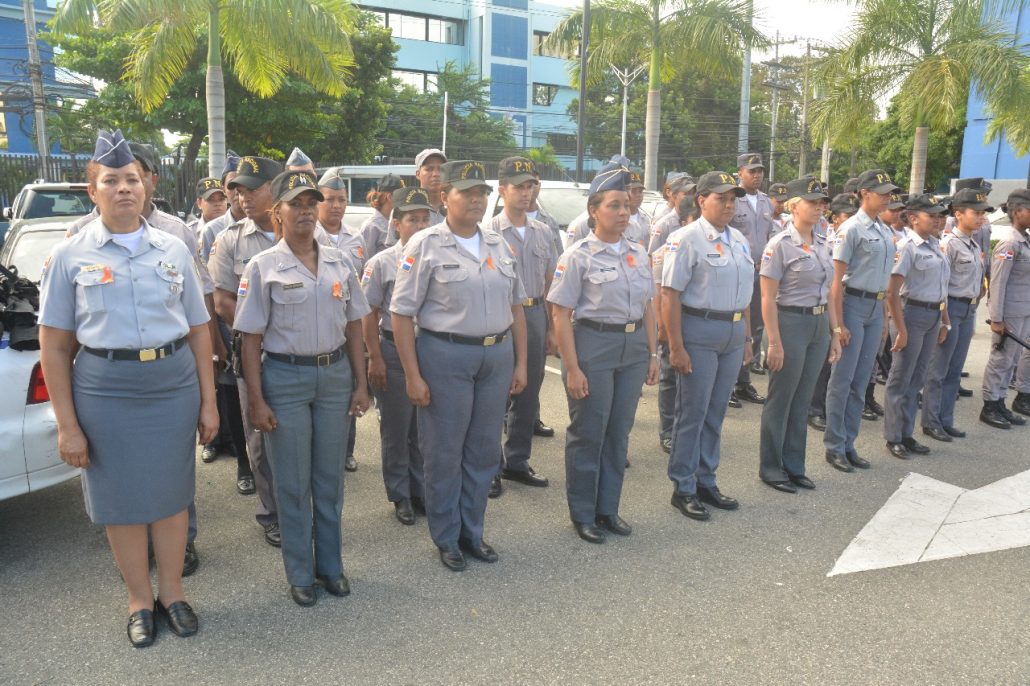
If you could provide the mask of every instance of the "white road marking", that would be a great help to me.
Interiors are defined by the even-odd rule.
[[[872,518],[843,552],[827,576],[844,574],[1021,547],[1030,546],[1030,469],[974,490],[968,490],[915,473],[906,476],[898,489]]]

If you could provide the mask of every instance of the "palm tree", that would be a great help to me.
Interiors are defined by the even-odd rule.
[[[761,48],[769,41],[752,26],[751,0],[601,0],[591,4],[591,23],[587,62],[588,83],[597,83],[611,66],[647,65],[649,82],[646,116],[645,152],[645,185],[650,189],[657,188],[658,152],[662,84],[670,80],[680,69],[689,69],[733,80],[739,78],[744,47]],[[549,45],[569,55],[576,49],[582,34],[582,10],[575,10],[564,17],[548,38]]]
[[[989,111],[1025,123],[1025,108],[1016,115],[1011,111],[1015,103],[1030,100],[1030,91],[1020,78],[1030,70],[1030,57],[1022,53],[1016,37],[997,17],[1025,5],[1023,1],[1005,2],[998,0],[858,0],[855,21],[834,48],[823,58],[816,72],[822,95],[813,105],[813,129],[833,138],[845,137],[858,118],[868,116],[872,102],[895,93],[900,102],[902,122],[915,132],[909,193],[923,193],[929,130],[952,128],[966,101],[971,86],[985,100]]]
[[[65,0],[53,19],[52,28],[57,33],[74,34],[90,31],[96,24],[131,34],[137,46],[126,61],[125,79],[133,84],[137,100],[146,112],[162,104],[171,86],[182,76],[198,43],[206,34],[208,41],[206,90],[209,142],[209,174],[219,176],[225,160],[225,107],[222,59],[227,58],[240,84],[263,98],[275,94],[292,71],[329,96],[342,96],[346,90],[346,78],[354,62],[349,39],[357,15],[348,0],[288,0],[235,2],[231,0]]]

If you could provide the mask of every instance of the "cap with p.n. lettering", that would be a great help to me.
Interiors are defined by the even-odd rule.
[[[893,183],[889,175],[882,169],[865,170],[858,176],[858,190],[868,190],[878,194],[884,194],[897,193],[902,190]]]
[[[772,184],[769,186],[768,195],[772,198],[781,202],[788,199],[788,186],[784,183],[777,182]]]
[[[537,171],[535,163],[531,160],[524,157],[515,156],[503,159],[499,164],[498,169],[498,178],[501,183],[515,185],[519,185],[528,181],[536,181],[539,175]]]
[[[743,197],[747,192],[735,183],[734,177],[724,171],[712,171],[703,175],[698,179],[696,187],[696,193],[703,196],[713,193],[719,194],[731,191],[733,191],[737,197]]]
[[[212,177],[206,177],[201,179],[197,182],[196,191],[197,197],[204,200],[208,199],[215,193],[225,193],[220,179]]]
[[[930,214],[943,214],[947,209],[942,205],[932,196],[928,194],[921,194],[907,198],[904,207],[910,212],[924,212]]]

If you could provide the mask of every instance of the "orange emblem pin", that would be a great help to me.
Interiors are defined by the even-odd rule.
[[[628,266],[635,269],[636,263],[635,259],[632,253],[627,253],[626,259]]]
[[[342,293],[342,285],[340,281],[334,281],[332,287],[332,296],[335,298],[340,298]]]
[[[494,261],[493,260],[492,256],[488,256],[485,263],[487,267],[487,268],[492,270],[495,269]]]
[[[113,283],[114,279],[112,269],[108,266],[104,266],[102,276],[99,283],[104,284]]]

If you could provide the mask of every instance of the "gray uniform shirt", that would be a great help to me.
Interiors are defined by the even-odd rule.
[[[205,225],[200,237],[198,244],[198,248],[203,261],[208,262],[210,258],[211,249],[217,238],[224,231],[243,221],[245,217],[238,220],[232,215],[231,210],[227,210],[225,214],[213,220]]]
[[[617,248],[602,241],[592,232],[585,237],[572,244],[559,258],[547,297],[547,301],[573,310],[575,319],[586,319],[612,324],[624,324],[642,319],[648,302],[656,294],[646,251],[641,244],[621,239]]]
[[[672,233],[667,241],[663,258],[662,286],[680,292],[680,304],[690,307],[723,312],[739,312],[748,307],[753,296],[754,262],[749,253],[749,244],[741,232],[729,225],[722,233],[703,217]]]
[[[528,298],[542,298],[545,294],[545,280],[555,269],[557,261],[551,229],[542,223],[528,218],[523,239],[506,214],[502,212],[495,216],[486,224],[487,228],[499,234],[505,241],[515,257],[516,269]]]
[[[428,226],[431,227],[445,222],[445,217],[441,212],[431,208],[429,212],[429,222]],[[391,246],[397,243],[399,239],[399,235],[393,227],[389,225],[388,229],[385,247]]]
[[[778,305],[809,307],[827,304],[834,271],[829,245],[825,237],[814,230],[812,244],[806,244],[792,223],[788,222],[784,230],[771,238],[762,254],[760,275],[779,282],[776,300]]]
[[[985,258],[978,245],[971,236],[967,236],[960,231],[956,230],[949,234],[945,234],[941,241],[941,249],[950,265],[950,275],[948,287],[948,295],[959,298],[968,298],[977,299],[980,295],[985,274]]]
[[[469,336],[487,336],[507,331],[513,322],[511,308],[527,298],[516,271],[512,252],[498,233],[480,228],[480,255],[478,259],[459,246],[447,224],[442,223],[417,232],[406,245],[395,283],[390,309],[392,313],[415,318],[420,327],[433,331]]]
[[[339,233],[334,236],[327,231],[319,221],[316,225],[314,237],[321,244],[339,249],[351,263],[356,273],[360,274],[364,267],[366,256],[364,248],[364,239],[360,233],[353,233],[343,224]]]
[[[392,331],[392,319],[390,315],[390,306],[395,282],[400,261],[403,257],[403,246],[397,243],[383,250],[368,260],[362,274],[361,285],[370,308],[377,308],[380,314],[379,325],[382,329]]]
[[[673,212],[664,214],[652,224],[650,240],[648,247],[648,253],[653,256],[657,252],[661,252],[664,247],[669,236],[673,232],[682,226],[677,212]]]
[[[924,240],[916,232],[911,232],[898,243],[892,274],[901,276],[905,278],[900,291],[902,297],[929,303],[942,303],[947,299],[950,274],[950,265],[941,250],[938,240],[932,236]]]
[[[636,214],[632,215],[622,237],[643,246],[646,250],[650,235],[650,219],[641,211]],[[584,212],[571,222],[568,228],[571,243],[575,243],[593,233],[588,224],[589,214]]]
[[[99,218],[83,226],[78,234],[56,246],[46,262],[41,280],[39,324],[74,332],[79,343],[89,347],[105,349],[141,349],[161,346],[185,336],[191,327],[206,323],[209,319],[196,265],[187,247],[179,240],[163,232],[155,230],[144,221],[144,233],[134,253],[120,246]]]
[[[988,306],[990,320],[999,322],[1012,318],[1030,316],[1030,238],[1025,232],[1021,233],[1011,227],[1005,227],[994,249],[991,264],[990,288]]]
[[[296,257],[283,239],[273,247],[255,256],[248,264],[239,285],[234,328],[242,332],[263,335],[262,348],[268,352],[308,356],[333,352],[346,343],[345,328],[348,322],[360,319],[370,311],[351,264],[338,250],[319,244],[317,274],[313,274]]]
[[[360,233],[362,237],[364,248],[365,258],[370,259],[385,248],[390,227],[389,219],[376,209],[371,216],[363,222],[360,228]]]
[[[857,213],[841,224],[836,234],[836,244],[833,251],[833,259],[849,265],[841,281],[847,286],[869,292],[881,292],[886,290],[893,265],[896,248],[892,231],[877,220],[872,219],[861,208]]]
[[[275,241],[267,237],[257,224],[248,218],[221,233],[212,246],[208,267],[217,288],[233,293],[237,293],[244,270],[251,259],[274,245]]]
[[[757,194],[756,207],[752,208],[751,204],[747,197],[737,198],[735,215],[729,224],[742,233],[748,242],[752,256],[757,256],[762,254],[770,237],[779,230],[773,219],[775,215],[774,209],[771,199],[764,193],[758,190]]]

